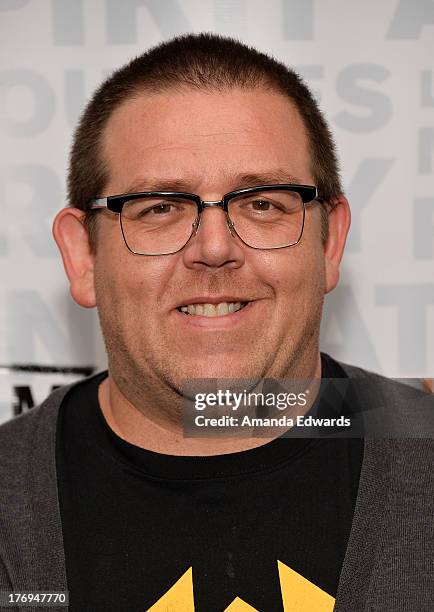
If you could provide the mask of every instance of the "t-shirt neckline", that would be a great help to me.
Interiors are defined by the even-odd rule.
[[[122,468],[140,475],[153,478],[175,480],[201,480],[205,479],[234,477],[276,469],[287,462],[293,460],[311,444],[318,442],[319,438],[288,438],[283,435],[252,449],[216,455],[194,456],[168,455],[140,447],[125,440],[113,431],[107,422],[98,401],[98,386],[108,375],[107,371],[92,378],[91,400],[93,419],[93,428],[97,428],[97,437],[106,452],[110,454]],[[321,353],[322,378],[344,378],[346,374],[339,365],[327,355]],[[316,410],[321,395],[319,395],[314,405]]]

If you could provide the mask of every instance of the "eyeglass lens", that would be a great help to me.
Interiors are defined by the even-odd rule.
[[[121,224],[124,237],[129,249],[138,254],[167,254],[177,252],[187,243],[193,231],[194,223],[198,215],[197,205],[193,201],[183,198],[162,196],[148,196],[140,199],[130,200],[124,203],[121,215]],[[303,226],[304,212],[302,198],[297,192],[286,190],[277,190],[243,194],[233,197],[228,203],[228,215],[239,237],[249,246],[260,249],[275,248],[289,246],[299,241]]]

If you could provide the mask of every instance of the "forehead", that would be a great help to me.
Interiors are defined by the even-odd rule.
[[[236,174],[272,174],[282,170],[304,182],[312,182],[311,178],[306,131],[298,111],[289,99],[280,94],[261,90],[232,90],[221,92],[186,91],[179,92],[169,91],[158,94],[143,94],[127,100],[115,110],[107,124],[102,141],[102,154],[108,166],[112,188],[124,189],[133,181],[145,180],[148,175],[155,177],[191,178],[192,187],[201,185],[203,180],[220,182]]]

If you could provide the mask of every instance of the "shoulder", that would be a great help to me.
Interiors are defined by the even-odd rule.
[[[402,382],[402,379],[394,379],[360,367],[355,365],[336,360],[328,356],[331,359],[341,367],[350,379],[358,379],[373,390],[379,392],[386,390],[393,390],[394,394],[406,398],[410,398],[414,399],[418,398],[423,399],[434,405],[434,395],[412,385]]]
[[[363,414],[364,425],[368,427],[367,431],[371,433],[372,437],[397,439],[402,438],[424,438],[433,442],[434,436],[434,395],[401,380],[396,380],[354,365],[344,363],[334,360],[342,369],[349,379],[351,389]]]
[[[64,399],[70,391],[74,390],[85,382],[102,374],[97,374],[66,386],[61,387],[52,392],[41,404],[10,420],[0,425],[0,475],[3,469],[33,454],[37,446],[46,444],[51,446],[54,442],[56,431],[58,413]]]
[[[55,419],[62,401],[70,387],[63,387],[54,391],[43,403],[8,421],[0,425],[0,456],[2,456],[7,449],[11,453],[26,443],[28,437],[33,435],[42,428],[49,426],[50,422]]]

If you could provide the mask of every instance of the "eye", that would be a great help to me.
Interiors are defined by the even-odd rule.
[[[162,217],[166,217],[175,215],[180,212],[182,212],[186,205],[182,203],[183,202],[158,200],[154,199],[133,200],[124,206],[123,213],[124,218],[132,219],[141,219],[146,218],[150,219],[157,216]]]
[[[161,203],[156,205],[155,205],[146,211],[147,213],[151,212],[157,214],[162,214],[169,213],[171,212],[170,208],[176,208],[174,204],[170,203]]]
[[[245,208],[245,213],[264,213],[273,214],[280,213],[285,211],[285,206],[280,202],[275,200],[271,200],[267,198],[259,197],[261,198],[250,199],[244,202],[244,204],[240,201],[240,205]]]
[[[251,204],[253,209],[259,211],[268,211],[275,207],[273,203],[267,200],[262,199],[258,199],[250,202],[248,203]]]

